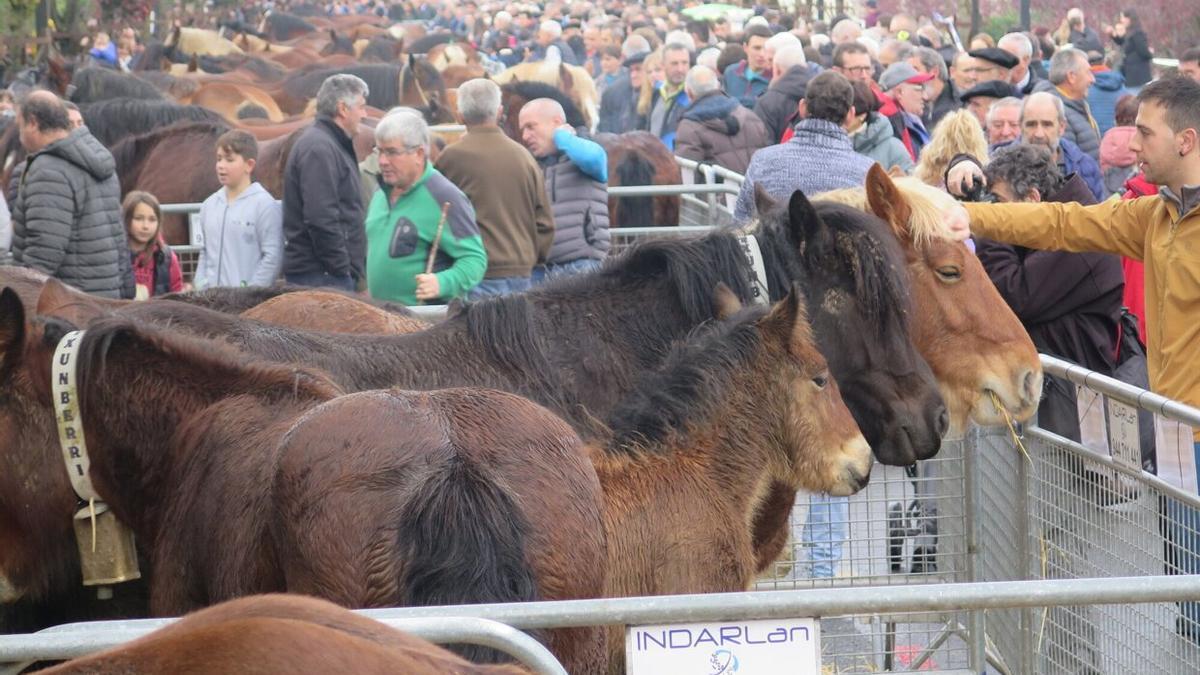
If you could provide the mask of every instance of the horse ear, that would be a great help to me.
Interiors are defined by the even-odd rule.
[[[6,376],[9,372],[18,362],[22,353],[25,336],[26,320],[24,306],[18,294],[9,287],[5,287],[0,293],[0,376]]]
[[[35,310],[38,315],[60,318],[79,326],[85,325],[106,313],[105,308],[92,297],[54,278],[49,278],[43,286],[38,298]]]
[[[714,289],[713,296],[714,314],[718,320],[724,320],[742,310],[743,306],[736,294],[723,282],[718,282]]]
[[[908,224],[911,216],[911,210],[903,194],[880,165],[876,162],[867,173],[865,188],[868,206],[871,212],[886,222],[901,241],[908,241],[912,238]]]
[[[754,190],[754,199],[756,211],[760,217],[771,210],[777,205],[776,201],[762,185],[761,183],[755,183]]]
[[[796,189],[791,196],[788,206],[788,231],[790,239],[799,247],[805,243],[813,240],[824,231],[824,225],[815,208],[802,191]]]
[[[331,41],[331,42],[336,44],[338,41],[338,36],[336,32],[333,28],[329,28],[328,31]]]
[[[792,282],[787,295],[773,306],[771,311],[764,320],[764,327],[789,344],[809,342],[812,338],[803,291],[799,284]]]
[[[559,74],[560,88],[565,93],[574,91],[574,79],[572,74],[565,64],[559,63]]]
[[[191,73],[199,70],[198,54],[193,54],[190,58],[188,62],[187,68],[187,72]]]

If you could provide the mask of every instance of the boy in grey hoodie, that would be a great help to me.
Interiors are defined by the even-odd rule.
[[[257,141],[249,132],[234,129],[218,138],[216,169],[219,181],[223,187],[204,201],[200,211],[200,223],[203,247],[194,281],[196,289],[224,286],[271,286],[280,274],[284,241],[281,203],[250,178],[257,158]]]

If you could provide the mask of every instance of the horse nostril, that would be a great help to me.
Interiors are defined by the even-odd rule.
[[[1039,400],[1041,394],[1040,387],[1041,383],[1037,373],[1031,369],[1026,372],[1022,381],[1022,392],[1023,398],[1026,403],[1030,403]]]

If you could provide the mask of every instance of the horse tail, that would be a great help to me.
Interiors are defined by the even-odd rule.
[[[656,169],[651,162],[635,150],[626,153],[615,169],[619,186],[653,186]],[[654,222],[640,222],[636,219],[646,219],[652,212],[652,197],[641,196],[639,197],[618,197],[617,202],[617,209],[620,215],[620,222],[613,222],[614,227],[653,226]]]
[[[513,498],[472,463],[455,454],[418,487],[402,511],[398,537],[404,568],[400,578],[401,606],[422,606],[533,601],[538,599],[537,584],[524,553],[528,527],[522,513]],[[460,645],[453,650],[474,662],[489,663],[512,661],[510,657],[496,650],[477,646]]]

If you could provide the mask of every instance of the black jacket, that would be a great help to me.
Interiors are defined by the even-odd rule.
[[[1114,42],[1122,47],[1123,53],[1123,61],[1120,70],[1125,77],[1125,85],[1132,87],[1139,87],[1150,81],[1152,77],[1151,66],[1153,56],[1149,49],[1146,33],[1139,30],[1123,37],[1113,36]]]
[[[925,113],[922,118],[927,130],[932,131],[936,125],[944,116],[961,108],[963,105],[955,95],[952,83],[946,82],[938,98],[926,106]]]
[[[319,117],[296,141],[287,161],[283,200],[283,228],[286,241],[283,270],[288,276],[323,272],[336,277],[350,276],[356,280],[364,278],[366,243],[359,168],[351,139],[331,118]]]
[[[1120,259],[1112,254],[1040,251],[981,239],[977,244],[978,257],[1001,294],[1025,327],[1038,350],[1076,363],[1104,374],[1111,374],[1115,366],[1117,327],[1120,319],[1124,281]],[[1077,174],[1072,174],[1059,192],[1045,201],[1095,204],[1096,200],[1085,182]]]
[[[770,143],[779,143],[783,133],[798,119],[797,109],[799,101],[804,97],[807,84],[814,76],[807,65],[801,65],[790,68],[778,81],[773,83],[758,99],[753,110],[763,121],[767,128]]]
[[[597,128],[597,133],[610,133],[619,134],[634,130],[638,127],[637,100],[637,92],[633,87],[628,72],[624,72],[611,84],[606,87],[601,97],[599,109],[599,122]]]

